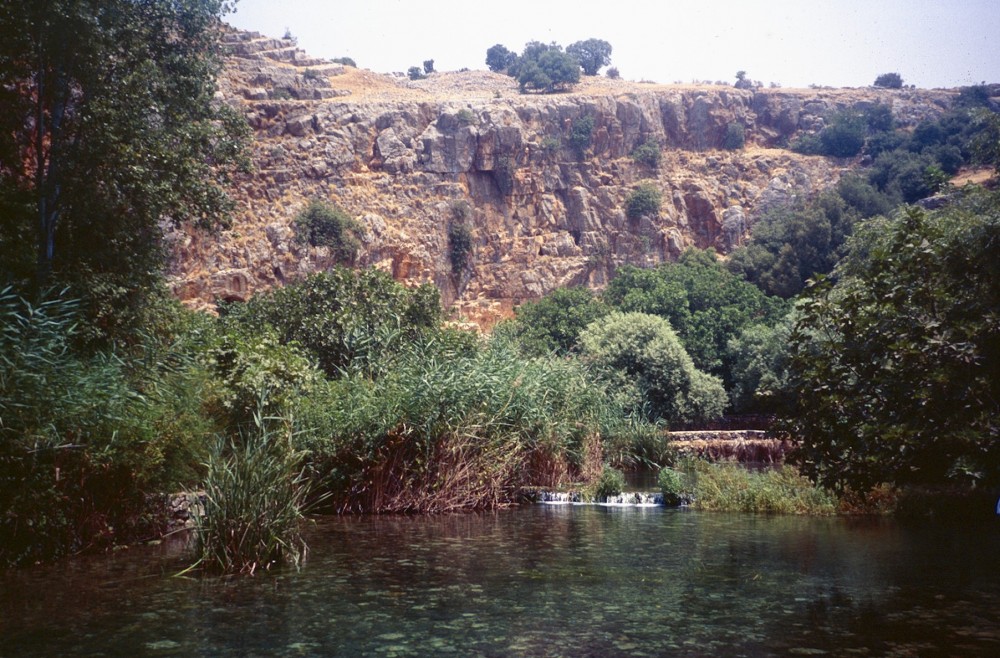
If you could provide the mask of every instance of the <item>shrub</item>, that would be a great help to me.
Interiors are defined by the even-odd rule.
[[[633,160],[654,169],[658,168],[661,158],[661,153],[659,144],[650,139],[648,139],[633,149],[631,156]]]
[[[618,67],[611,67],[607,69],[606,74],[607,77],[615,80],[620,79],[620,73]]]
[[[631,219],[636,220],[644,216],[654,216],[658,215],[661,205],[661,195],[659,189],[651,182],[646,182],[641,184],[630,193],[626,202],[626,215]]]
[[[328,377],[338,377],[354,370],[375,378],[390,370],[392,357],[400,352],[408,341],[437,328],[440,321],[440,301],[437,289],[427,284],[411,290],[394,281],[388,274],[372,269],[357,271],[337,267],[329,271],[313,275],[302,281],[255,295],[246,303],[224,308],[223,325],[251,333],[263,333],[268,326],[273,327],[282,346],[294,343],[308,352]]]
[[[726,394],[719,379],[698,371],[668,321],[660,317],[646,314],[614,312],[595,321],[580,334],[579,343],[585,359],[595,367],[597,373],[610,387],[631,398],[635,408],[651,420],[686,422],[705,420],[720,417],[727,403]]]
[[[657,478],[658,486],[663,496],[664,504],[668,506],[677,506],[692,500],[693,496],[684,473],[664,466],[659,472]]]
[[[353,58],[345,56],[333,59],[332,62],[355,68],[357,68],[357,64]]]
[[[623,473],[607,464],[605,464],[600,475],[595,483],[593,484],[591,489],[593,498],[598,501],[605,500],[609,497],[620,495],[624,489],[625,485],[625,479]]]
[[[428,60],[424,60],[422,64],[424,73],[428,75],[434,72],[434,62],[433,58]]]
[[[836,513],[837,503],[835,497],[803,476],[793,467],[786,465],[771,470],[751,471],[739,464],[729,462],[713,464],[700,460],[693,460],[684,465],[690,474],[686,477],[694,481],[694,504],[698,509],[730,512],[827,515]]]
[[[462,108],[455,114],[456,118],[460,124],[465,125],[470,125],[476,123],[476,117],[474,113],[470,110],[466,108]]]
[[[895,72],[881,74],[874,80],[874,86],[879,87],[893,89],[900,89],[903,85],[903,80],[901,76]]]
[[[551,353],[566,355],[575,350],[579,334],[588,325],[608,312],[607,307],[597,299],[589,288],[583,287],[558,288],[539,300],[526,302],[516,310],[513,331],[517,337],[521,351],[528,356],[541,356]]]
[[[583,157],[591,142],[594,125],[594,119],[589,114],[578,118],[573,121],[569,142],[572,147],[577,153],[579,157]]]
[[[408,78],[413,81],[424,79],[426,77],[423,73],[420,67],[416,66],[412,66],[408,68],[407,73]]]
[[[469,266],[469,260],[473,250],[472,232],[465,220],[453,217],[448,226],[449,256],[453,275],[461,275]]]
[[[744,148],[745,142],[745,130],[742,123],[732,122],[727,125],[726,133],[723,142],[723,148],[727,150],[738,150]]]
[[[350,264],[354,262],[361,245],[359,238],[363,231],[361,225],[341,209],[320,200],[312,200],[305,209],[295,217],[294,226],[297,239],[314,247],[328,247],[336,262],[342,264]]]

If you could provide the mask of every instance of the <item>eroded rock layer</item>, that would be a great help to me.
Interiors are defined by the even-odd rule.
[[[746,240],[763,208],[830,187],[852,163],[798,155],[780,147],[802,131],[821,128],[825,117],[841,107],[887,104],[904,127],[945,111],[953,93],[941,91],[735,89],[723,86],[668,86],[589,78],[570,94],[520,95],[512,78],[487,72],[438,73],[418,83],[310,58],[288,41],[233,30],[226,35],[229,56],[220,84],[222,100],[241,107],[254,131],[253,170],[231,191],[239,204],[233,229],[214,236],[187,230],[171,236],[175,256],[171,280],[175,293],[189,305],[205,307],[224,299],[245,299],[254,292],[332,266],[330,251],[295,241],[293,219],[312,198],[339,206],[359,221],[365,231],[356,265],[382,268],[404,283],[434,282],[454,315],[488,326],[524,300],[536,298],[557,287],[578,284],[601,288],[623,263],[648,266],[677,257],[686,247],[713,247],[724,254]],[[632,219],[625,212],[628,195],[643,180],[659,188],[663,200],[660,212]],[[465,221],[473,242],[467,267],[456,273],[450,258],[448,228],[453,221]],[[656,169],[634,161],[629,155],[647,140],[661,146],[662,158]],[[721,150],[731,123],[744,126],[745,149]],[[590,136],[573,138],[591,120]]]

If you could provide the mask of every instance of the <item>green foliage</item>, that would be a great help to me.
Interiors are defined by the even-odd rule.
[[[733,86],[738,89],[753,89],[753,82],[751,79],[747,78],[747,74],[745,70],[739,70],[736,74],[736,81]]]
[[[739,150],[745,147],[745,130],[743,124],[738,122],[730,122],[727,126],[726,133],[723,140],[723,148],[727,150]]]
[[[759,289],[727,271],[712,251],[687,250],[676,263],[666,263],[654,269],[640,269],[628,266],[621,268],[604,293],[604,302],[620,311],[647,313],[666,318],[677,332],[687,352],[699,369],[721,376],[728,381],[727,343],[745,327],[760,323],[771,325],[784,315],[786,305],[781,300],[764,295]]]
[[[579,81],[580,67],[576,59],[562,50],[561,46],[555,43],[548,45],[535,41],[527,43],[520,57],[507,67],[508,73],[517,79],[522,92],[532,90],[550,93],[565,90]]]
[[[497,72],[503,72],[517,60],[517,54],[511,51],[501,44],[498,43],[490,47],[487,51],[485,63],[486,63],[490,71]]]
[[[336,262],[340,264],[353,264],[361,245],[360,237],[363,232],[361,225],[341,209],[320,200],[314,199],[295,217],[294,226],[297,239],[314,247],[328,247]]]
[[[601,473],[590,489],[591,496],[598,501],[607,500],[608,497],[620,495],[624,489],[626,483],[624,475],[621,471],[605,464],[602,469]]]
[[[773,413],[783,410],[791,402],[787,399],[789,393],[787,365],[788,350],[787,346],[791,328],[791,315],[782,322],[773,326],[758,324],[747,326],[736,336],[730,339],[727,346],[729,369],[730,396],[734,410],[739,413]]]
[[[688,479],[684,472],[667,467],[663,467],[659,472],[657,476],[657,484],[663,496],[664,504],[668,506],[678,506],[693,499],[695,493],[688,487]]]
[[[161,225],[188,223],[211,227],[223,221],[230,204],[224,190],[236,168],[247,164],[243,149],[250,132],[240,114],[214,100],[219,15],[226,6],[213,0],[198,0],[180,4],[163,0],[138,3],[120,0],[99,3],[58,0],[52,3],[18,2],[4,12],[5,37],[0,44],[0,104],[5,109],[0,122],[0,189],[27,190],[34,211],[17,219],[31,223],[20,234],[32,237],[18,249],[37,252],[36,285],[42,288],[54,281],[72,281],[79,296],[87,296],[91,277],[99,277],[107,284],[131,292],[119,299],[120,313],[134,318],[136,323],[112,323],[126,335],[141,326],[137,310],[147,304],[145,294],[155,286],[164,263]],[[122,335],[103,335],[108,344]]]
[[[532,356],[540,356],[551,353],[566,355],[575,351],[578,337],[581,331],[594,321],[608,313],[607,307],[595,297],[592,291],[585,287],[558,288],[541,299],[524,303],[517,310],[511,329],[516,336],[523,353]]]
[[[606,72],[606,76],[610,79],[616,80],[620,79],[620,73],[618,67],[609,67]]]
[[[220,398],[234,426],[244,426],[253,420],[254,413],[262,413],[269,416],[287,413],[295,400],[315,388],[321,377],[317,369],[295,344],[281,344],[274,328],[267,326],[252,332],[246,332],[233,323],[229,323],[227,332],[210,355],[212,365],[224,388]]]
[[[265,419],[258,415],[256,426],[233,441],[219,439],[206,465],[207,471],[204,482],[204,511],[196,515],[198,566],[227,573],[251,573],[268,569],[283,561],[298,564],[307,549],[298,531],[308,488],[301,466],[302,455],[295,452],[289,432],[273,419]]]
[[[594,118],[590,115],[585,115],[573,120],[569,143],[581,159],[589,147],[591,143],[594,126]]]
[[[79,303],[57,293],[32,304],[9,289],[0,290],[0,510],[0,564],[14,564],[49,558],[150,532],[149,502],[144,494],[190,474],[188,468],[210,427],[199,413],[206,386],[202,373],[179,346],[157,344],[152,337],[133,355],[104,352],[84,353],[73,347],[79,325]]]
[[[575,58],[585,75],[594,76],[598,74],[599,69],[609,64],[612,51],[612,46],[606,41],[599,39],[593,38],[575,42],[566,48],[566,53]]]
[[[1000,114],[986,109],[980,109],[974,115],[976,124],[979,130],[972,140],[971,149],[977,162],[994,166],[994,171],[1000,174]]]
[[[643,164],[653,169],[657,169],[660,163],[661,157],[660,145],[651,139],[648,139],[641,144],[635,147],[632,152],[630,157],[636,162]]]
[[[472,232],[468,224],[465,220],[453,217],[449,223],[448,231],[449,256],[453,275],[460,275],[470,266],[469,261],[473,251],[473,243]]]
[[[339,267],[327,272],[313,275],[303,281],[257,295],[246,303],[227,307],[223,325],[258,334],[272,327],[282,345],[296,344],[311,356],[328,377],[336,377],[346,371],[364,373],[369,376],[378,376],[390,369],[392,356],[400,351],[405,343],[426,331],[436,329],[440,320],[440,302],[437,290],[427,284],[411,290],[397,283],[387,274],[374,270],[354,271]]]
[[[771,470],[751,471],[737,463],[721,463],[713,464],[700,460],[693,460],[682,463],[684,486],[686,490],[693,490],[694,506],[699,509],[717,511],[755,513],[827,515],[836,514],[838,501],[827,491],[818,487],[792,467],[785,465]]]
[[[412,66],[408,68],[407,73],[408,78],[413,81],[421,80],[426,78],[420,67],[416,66]]]
[[[767,294],[789,299],[800,293],[809,277],[830,272],[840,256],[844,244],[858,216],[837,194],[827,193],[815,202],[767,208],[756,224],[751,240],[734,251],[727,264],[728,269],[756,285]],[[863,183],[847,182],[840,188],[854,190],[856,203],[863,203],[865,192],[875,192],[869,187],[865,188]],[[876,210],[885,207],[878,203]]]
[[[626,214],[628,218],[636,220],[644,216],[654,216],[658,215],[661,205],[661,194],[655,183],[649,182],[645,182],[639,184],[629,195],[626,202]]]
[[[614,312],[593,322],[578,337],[582,353],[612,389],[631,399],[633,406],[651,420],[685,422],[706,420],[721,416],[728,401],[720,380],[697,370],[674,331],[665,319],[647,314]]]
[[[422,64],[424,73],[428,75],[434,72],[434,60],[429,58],[428,60],[424,60]]]
[[[312,428],[304,436],[315,475],[332,494],[337,509],[380,511],[438,511],[495,507],[513,499],[519,486],[556,478],[568,468],[580,469],[585,438],[625,428],[621,413],[578,361],[558,358],[524,359],[501,340],[483,348],[465,341],[438,340],[415,342],[386,377],[373,381],[354,376],[329,385],[328,393],[312,397],[298,414],[304,426]]]
[[[893,72],[878,75],[874,82],[874,86],[879,87],[893,89],[900,89],[903,85],[903,80],[899,73]]]
[[[838,268],[836,283],[813,286],[798,307],[800,314],[790,338],[792,352],[790,388],[798,403],[788,419],[791,430],[803,439],[800,459],[804,471],[829,486],[866,491],[878,483],[988,485],[1000,482],[999,378],[1000,340],[1000,295],[996,283],[1000,278],[1000,204],[995,195],[972,194],[936,213],[909,208],[888,219],[877,218],[863,225],[852,239],[848,256]]]
[[[352,67],[357,68],[356,61],[350,57],[345,56],[343,57],[335,58],[331,60],[334,63],[340,64]]]

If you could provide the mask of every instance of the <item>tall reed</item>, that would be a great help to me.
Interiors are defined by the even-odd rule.
[[[292,448],[289,423],[263,418],[258,414],[253,427],[240,433],[238,440],[220,438],[206,465],[204,510],[196,516],[198,555],[196,566],[227,572],[253,573],[261,569],[268,569],[281,562],[299,563],[308,549],[298,532],[308,488],[301,467],[302,455]]]

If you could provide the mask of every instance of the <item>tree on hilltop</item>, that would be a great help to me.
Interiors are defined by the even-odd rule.
[[[536,41],[527,43],[521,55],[507,70],[509,75],[517,78],[522,92],[530,90],[552,93],[563,90],[579,81],[580,67],[577,60],[562,50],[562,47],[555,43],[547,44]]]
[[[486,63],[489,69],[494,72],[501,72],[505,70],[517,60],[517,55],[499,43],[491,47],[487,50]]]
[[[903,80],[899,73],[894,72],[881,74],[874,80],[874,86],[883,88],[894,89],[900,89],[903,85]]]
[[[610,56],[613,48],[610,43],[604,40],[592,38],[584,41],[577,41],[566,48],[566,52],[578,61],[585,75],[594,76],[598,74],[599,69],[610,64]]]

